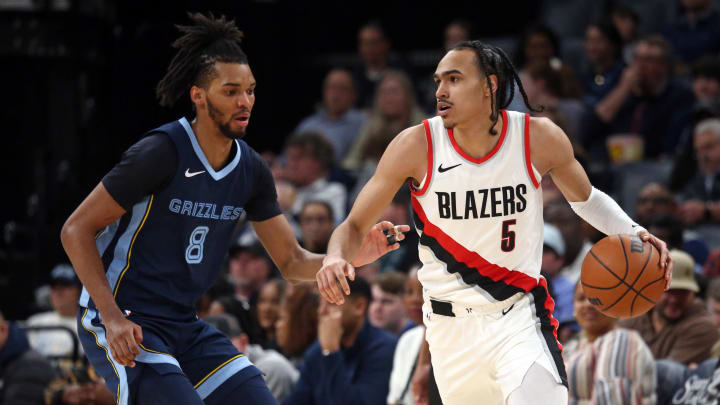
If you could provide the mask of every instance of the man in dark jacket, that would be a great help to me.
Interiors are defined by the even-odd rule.
[[[371,295],[370,285],[359,276],[348,282],[350,289],[350,296],[342,305],[337,306],[322,299],[318,313],[318,340],[306,351],[304,364],[300,372],[300,378],[289,397],[284,400],[283,405],[361,405],[386,403],[396,341],[396,337],[370,324],[367,319],[367,310]]]
[[[45,405],[44,390],[54,375],[51,365],[38,353],[31,349],[25,332],[13,323],[8,323],[0,312],[0,404],[7,405]]]

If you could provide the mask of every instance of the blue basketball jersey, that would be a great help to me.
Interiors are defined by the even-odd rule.
[[[242,213],[255,185],[254,171],[262,169],[252,159],[253,151],[243,140],[235,140],[235,155],[225,167],[217,172],[210,166],[187,120],[183,118],[154,129],[148,137],[164,133],[169,136],[177,150],[178,166],[168,186],[149,195],[135,204],[119,219],[104,229],[96,240],[111,290],[120,309],[138,313],[174,319],[186,319],[194,314],[194,303],[216,280],[238,219]],[[83,289],[80,306],[95,308],[87,290]]]

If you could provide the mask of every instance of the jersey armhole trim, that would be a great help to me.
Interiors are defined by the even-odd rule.
[[[530,145],[530,115],[526,113],[524,118],[524,151],[526,168],[530,178],[535,188],[539,188],[539,183],[534,173],[531,160]]]
[[[429,186],[434,168],[433,155],[433,146],[431,132],[428,120],[423,120],[423,124],[425,132],[427,144],[427,170],[425,178],[421,184],[420,183],[421,188],[419,190],[413,186],[411,188],[411,193],[416,196],[422,196],[427,190]]]

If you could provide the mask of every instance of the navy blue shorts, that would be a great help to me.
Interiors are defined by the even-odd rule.
[[[116,397],[116,405],[143,404],[146,398],[162,398],[175,405],[222,403],[245,390],[249,397],[264,398],[256,404],[276,403],[263,383],[260,371],[242,354],[232,344],[229,339],[213,327],[198,318],[183,322],[147,317],[132,313],[128,319],[142,327],[143,340],[140,346],[140,354],[135,358],[136,366],[132,368],[123,366],[113,359],[99,313],[94,309],[80,308],[78,316],[78,333],[86,355],[98,374],[103,376],[109,389]]]

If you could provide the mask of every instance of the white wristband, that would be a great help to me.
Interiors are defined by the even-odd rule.
[[[578,202],[570,202],[570,206],[581,218],[600,231],[607,235],[618,234],[636,234],[645,229],[633,221],[612,198],[603,192],[593,187],[589,197],[586,201]]]

